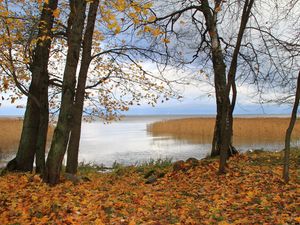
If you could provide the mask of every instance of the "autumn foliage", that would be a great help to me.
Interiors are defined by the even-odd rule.
[[[280,164],[282,153],[269,153],[257,152],[249,154],[236,156],[230,159],[228,174],[224,175],[217,175],[218,165],[217,160],[209,159],[199,161],[199,165],[185,170],[173,171],[171,166],[164,169],[165,175],[152,184],[146,184],[145,173],[157,168],[133,167],[120,168],[110,173],[81,172],[81,175],[90,178],[75,185],[69,181],[65,181],[54,187],[50,187],[42,182],[37,175],[27,173],[23,174],[10,173],[0,178],[0,224],[133,224],[237,224],[299,224],[300,182],[296,178],[296,157],[293,153],[291,169],[291,180],[289,184],[284,184],[281,178],[281,168]]]

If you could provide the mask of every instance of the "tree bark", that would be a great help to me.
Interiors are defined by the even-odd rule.
[[[297,112],[299,104],[300,96],[300,70],[299,72],[297,82],[296,94],[295,95],[295,100],[293,108],[289,125],[286,131],[285,140],[284,158],[283,167],[283,178],[286,183],[290,182],[289,181],[289,175],[290,155],[290,144],[292,132],[297,118]]]
[[[203,0],[202,3],[201,10],[204,15],[206,21],[206,25],[210,36],[211,41],[212,57],[214,73],[214,79],[216,99],[217,111],[216,121],[213,142],[212,146],[213,146],[212,152],[212,156],[220,154],[220,172],[224,173],[227,157],[227,153],[229,150],[228,144],[225,139],[226,139],[226,130],[223,129],[222,126],[228,124],[227,116],[226,111],[226,66],[224,61],[224,57],[221,46],[218,33],[217,26],[217,12],[212,12],[207,0]]]
[[[244,4],[241,21],[236,43],[233,54],[227,78],[226,90],[223,97],[224,99],[224,104],[222,108],[222,112],[226,119],[221,121],[221,132],[222,136],[220,158],[219,173],[226,173],[225,168],[227,159],[232,150],[234,150],[231,143],[233,134],[233,113],[236,100],[236,87],[235,80],[239,53],[246,26],[249,19],[252,7],[255,0],[246,0]],[[230,92],[231,88],[233,91],[232,102],[230,102]]]
[[[65,154],[69,138],[70,131],[71,127],[72,117],[72,111],[74,99],[76,80],[76,74],[81,46],[82,40],[82,35],[84,27],[86,5],[86,1],[78,0],[70,0],[71,11],[70,15],[73,19],[71,27],[69,27],[68,38],[68,50],[65,69],[63,78],[62,91],[61,106],[58,120],[56,128],[55,128],[50,150],[47,159],[45,171],[43,179],[46,182],[52,185],[58,184],[63,159]]]
[[[48,89],[49,77],[47,76],[41,85],[40,100],[40,117],[37,141],[36,150],[36,173],[43,174],[45,167],[45,154],[47,139],[48,128],[49,122],[49,114],[48,93]]]
[[[250,16],[251,10],[255,0],[246,0],[244,4],[241,21],[239,30],[236,44],[234,50],[228,75],[228,79],[226,90],[226,94],[228,97],[228,103],[227,101],[228,109],[228,130],[230,133],[228,134],[230,139],[230,146],[229,144],[230,150],[229,155],[232,155],[238,153],[234,147],[232,146],[233,130],[233,114],[236,102],[237,94],[235,79],[236,79],[236,73],[238,61],[238,57],[240,50],[242,41],[246,27],[247,24]],[[230,103],[230,99],[229,101],[230,90],[232,90],[232,98]]]
[[[95,0],[90,4],[87,23],[83,42],[83,46],[81,64],[78,80],[74,105],[73,110],[73,119],[70,138],[68,146],[67,154],[67,158],[66,173],[77,174],[79,148],[81,131],[82,115],[84,103],[85,88],[88,71],[91,60],[91,53],[93,36],[95,24],[96,17],[99,3],[99,0]]]
[[[44,169],[43,168],[45,157],[45,144],[43,140],[47,137],[47,131],[45,127],[46,122],[48,127],[48,69],[47,71],[51,42],[51,31],[54,19],[53,12],[57,7],[58,1],[56,0],[49,0],[48,3],[44,3],[39,24],[38,41],[34,51],[33,60],[30,66],[32,74],[32,80],[29,89],[29,95],[25,112],[21,137],[17,154],[15,158],[7,164],[7,170],[26,171],[32,171],[33,169],[34,156],[38,152],[38,172]],[[35,97],[34,98],[39,100],[39,105],[31,96]],[[44,125],[40,125],[41,122]],[[46,37],[48,38],[41,38]]]
[[[204,6],[209,4],[206,0],[201,3],[203,4],[202,11],[205,16],[212,44],[212,56],[215,78],[215,86],[217,109],[217,113],[212,148],[211,156],[220,155],[219,173],[225,173],[225,169],[227,158],[237,152],[232,144],[233,130],[233,113],[235,105],[237,93],[236,89],[235,78],[237,67],[238,56],[240,49],[243,36],[250,14],[254,0],[246,0],[244,6],[242,14],[241,23],[237,39],[237,42],[235,47],[227,77],[226,80],[226,69],[218,34],[216,22],[217,22],[216,13],[212,13]],[[230,91],[232,89],[232,99],[230,102]]]

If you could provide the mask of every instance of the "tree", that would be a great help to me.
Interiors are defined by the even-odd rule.
[[[228,111],[230,103],[225,101],[229,98],[230,90],[231,86],[235,87],[234,86],[233,82],[230,83],[228,91],[226,93],[226,73],[224,60],[216,27],[215,28],[216,20],[216,15],[211,13],[208,1],[205,1],[196,9],[201,11],[204,15],[205,19],[207,23],[207,28],[211,37],[213,62],[215,73],[216,89],[218,108],[218,116],[222,115],[222,117],[217,117],[217,124],[222,124],[216,127],[221,129],[217,129],[217,137],[223,137],[218,139],[219,140],[225,140],[225,138],[230,138],[231,140],[231,134],[227,137],[228,133],[228,123],[231,121],[226,117],[230,116]],[[71,142],[74,146],[75,151],[69,151],[74,153],[68,167],[68,171],[73,173],[75,172],[74,168],[77,168],[76,160],[78,152],[79,138],[76,138],[76,142],[71,139]],[[227,143],[224,141],[224,145],[221,141],[221,146],[227,150],[223,150],[224,153],[221,157],[221,162],[226,161],[228,152],[230,151],[231,141],[227,141]],[[156,36],[161,33],[161,30],[153,29],[149,27],[145,27],[144,31],[149,32]],[[57,148],[63,149],[67,146],[68,132],[69,128],[64,130],[65,136],[63,143],[65,144]],[[230,72],[231,77],[235,75],[234,67],[236,67],[237,53],[232,63],[232,68]],[[61,150],[58,159],[52,160],[58,162],[60,165],[65,151]],[[60,167],[59,169],[59,165],[55,170],[51,176],[55,173],[58,174],[54,180],[49,182],[57,183]],[[240,32],[238,39],[237,48],[237,52],[242,38],[243,32],[244,27]],[[253,1],[250,5],[245,5],[244,12],[250,14],[251,8]],[[116,28],[118,34],[120,30],[117,22],[114,22],[112,26],[110,20],[108,24],[109,25]],[[83,90],[84,85],[86,79],[87,78],[83,76],[82,85],[79,89]],[[218,13],[220,5],[215,4],[215,8],[214,13]],[[169,17],[165,17],[163,18],[157,18],[150,23],[163,20]],[[78,124],[77,131],[73,133],[73,134],[78,136],[80,128],[80,124]],[[225,164],[223,163],[220,167],[220,171],[224,172]],[[245,26],[245,20],[247,24],[247,15],[243,19],[242,25]],[[49,156],[48,161],[53,157],[50,150]],[[84,74],[86,74],[88,70],[88,65],[84,71],[83,75]],[[80,94],[78,91],[78,96],[81,95],[83,100],[83,92],[82,90]],[[54,139],[51,146],[55,146],[56,139]],[[163,39],[163,41],[166,45],[168,43],[167,39]],[[132,16],[133,20],[138,18],[136,16]],[[108,18],[113,18],[115,17],[108,16]],[[74,167],[72,168],[71,164],[74,164]],[[171,15],[172,18],[176,13]],[[62,113],[62,107],[61,109],[60,116]],[[54,163],[53,164],[49,167],[53,167]],[[225,123],[224,129],[222,128]],[[64,99],[63,95],[61,99]],[[72,160],[75,163],[71,163]],[[122,8],[121,11],[125,9]],[[62,105],[64,104],[62,100]],[[90,55],[90,52],[87,54]],[[246,3],[248,4],[248,0]]]
[[[290,159],[289,161],[290,153],[290,148],[291,136],[296,120],[297,116],[297,112],[299,104],[300,96],[300,70],[299,72],[297,82],[297,84],[295,96],[295,100],[293,108],[289,125],[286,131],[285,142],[284,155],[283,178],[286,183],[288,183],[289,179],[289,169]]]
[[[97,35],[94,39],[93,56],[88,55],[89,60],[84,61],[85,57],[82,56],[81,65],[87,69],[86,65],[92,64],[93,72],[89,72],[88,86],[85,86],[87,70],[81,70],[83,79],[79,76],[78,88],[81,85],[81,89],[77,88],[75,103],[74,120],[69,142],[68,149],[67,166],[66,171],[75,174],[77,170],[81,123],[83,104],[84,96],[92,105],[88,106],[86,113],[97,114],[99,113],[97,108],[103,107],[107,113],[100,112],[99,117],[104,116],[109,119],[118,117],[117,111],[127,111],[131,105],[136,104],[143,100],[154,106],[158,99],[160,94],[164,93],[164,98],[175,97],[176,95],[171,89],[164,88],[162,84],[167,83],[163,78],[159,79],[146,71],[138,63],[142,58],[146,58],[158,63],[157,56],[163,57],[162,53],[155,51],[143,43],[143,46],[138,46],[134,36],[132,36],[132,30],[127,28],[136,23],[136,15],[131,12],[132,10],[136,13],[145,15],[150,5],[140,5],[135,2],[129,3],[123,2],[120,7],[120,4],[110,3],[100,7],[100,12],[106,23],[106,25],[109,29],[107,34],[104,33],[104,29],[101,29],[101,25],[97,26],[96,33],[102,35],[103,43],[106,39],[117,40],[110,46],[106,46],[106,49],[98,49],[94,47],[97,42]],[[125,36],[127,40],[118,41],[118,36]],[[95,80],[95,77],[101,75],[101,77]],[[95,75],[91,74],[95,71],[97,71]],[[94,94],[97,88],[98,94]],[[116,19],[121,17],[121,21]],[[118,92],[114,94],[113,90]],[[97,100],[92,96],[96,96]],[[158,85],[157,81],[161,82]]]
[[[237,35],[229,39],[235,44],[230,43],[226,45],[225,52],[222,45],[224,40],[218,29],[223,25],[218,21],[222,6],[226,3],[222,1],[212,1],[204,0],[202,1],[192,1],[188,2],[182,1],[181,4],[174,5],[180,7],[175,9],[166,15],[159,16],[157,12],[153,12],[154,19],[150,23],[163,27],[164,30],[165,40],[172,40],[172,34],[179,44],[180,32],[185,33],[175,24],[182,18],[183,24],[190,20],[200,38],[196,52],[193,56],[192,62],[200,55],[206,55],[207,61],[211,61],[214,77],[214,82],[217,110],[216,122],[212,147],[212,155],[220,155],[220,163],[219,172],[224,174],[226,161],[229,156],[236,152],[232,145],[232,125],[233,121],[232,116],[236,99],[236,87],[235,80],[240,50],[247,23],[249,19],[254,0],[247,0],[243,2],[243,8],[238,26],[239,31]],[[228,71],[226,69],[227,64],[231,65]],[[226,48],[231,48],[231,54]],[[229,99],[232,91],[232,100]],[[187,17],[186,13],[189,13],[189,17]],[[166,41],[165,46],[170,41]]]
[[[57,125],[55,129],[51,146],[47,159],[46,163],[46,167],[44,177],[44,181],[50,184],[55,184],[58,182],[62,163],[68,142],[70,129],[71,129],[72,115],[73,99],[74,101],[76,78],[76,74],[79,58],[80,51],[81,47],[82,35],[84,27],[85,18],[86,2],[78,0],[70,1],[70,14],[68,20],[68,49],[64,74],[62,86],[62,92],[61,105]]]
[[[83,24],[85,20],[85,9],[76,10],[76,20],[72,21],[72,12],[75,16],[75,11],[71,8],[68,26],[72,25],[67,37],[68,42],[66,63],[62,86],[62,99],[60,109],[59,117],[52,142],[46,165],[45,181],[51,184],[56,184],[59,180],[60,171],[63,159],[67,146],[69,147],[68,154],[67,172],[75,173],[77,169],[78,151],[80,136],[81,122],[84,98],[95,95],[95,90],[88,94],[85,90],[87,77],[92,59],[98,60],[97,64],[93,64],[93,72],[103,68],[107,73],[94,84],[87,87],[90,88],[95,88],[100,85],[104,87],[104,81],[111,81],[107,83],[117,83],[104,90],[101,88],[97,97],[101,100],[100,104],[104,106],[107,110],[109,115],[112,115],[112,111],[116,109],[127,110],[127,105],[131,105],[135,101],[140,101],[143,96],[154,101],[158,99],[154,93],[150,94],[147,91],[156,89],[159,93],[163,92],[162,87],[154,83],[146,77],[146,73],[126,51],[129,49],[137,52],[146,50],[137,47],[127,48],[124,41],[117,41],[110,49],[102,51],[91,57],[91,51],[97,51],[98,48],[92,45],[92,41],[97,43],[100,39],[92,39],[95,25],[95,21],[98,5],[97,0],[89,3],[90,4],[88,20],[86,25],[81,59],[79,61],[79,54],[82,41],[79,34],[79,30],[83,31],[85,25],[75,26],[75,22],[79,22],[78,17]],[[112,31],[116,35],[122,31],[116,17],[112,12],[101,5],[101,14],[102,18],[107,25],[108,31]],[[104,6],[111,6],[122,12],[127,8],[133,7],[135,11],[138,10],[138,4],[133,2],[121,8],[113,3],[112,5],[107,4]],[[142,84],[141,87],[145,93],[140,92],[134,93],[134,89],[127,89],[126,81],[131,82],[131,87]],[[80,62],[81,65],[77,85],[77,89],[75,89],[76,75],[76,69]],[[134,101],[121,99],[128,93],[131,93]],[[116,93],[111,92],[114,87],[119,89],[117,95],[120,99],[120,101],[115,100]],[[134,73],[137,71],[141,72],[139,78]],[[120,58],[128,58],[123,62],[119,61]],[[142,6],[141,14],[145,10],[146,6]],[[74,47],[74,37],[76,37],[76,49]],[[76,61],[68,56],[73,56],[76,55]],[[76,2],[74,2],[74,8],[78,7]],[[121,19],[122,23],[126,23],[122,17]],[[76,34],[72,33],[77,27]],[[112,59],[107,59],[106,54]],[[96,113],[95,108],[91,112]],[[73,62],[71,67],[69,61]],[[117,47],[118,43],[122,47]],[[99,72],[98,76],[103,74]],[[112,98],[108,95],[112,94]],[[76,54],[71,52],[76,51]]]
[[[43,8],[41,14],[38,27],[38,33],[36,41],[36,45],[32,54],[32,60],[29,64],[29,69],[32,75],[32,78],[29,89],[27,94],[28,98],[24,119],[22,133],[19,148],[16,157],[8,163],[7,168],[9,170],[28,171],[32,171],[34,158],[36,154],[36,172],[42,172],[45,165],[45,151],[48,123],[48,65],[51,42],[51,30],[53,26],[54,16],[54,11],[56,10],[58,1],[56,0],[49,0],[43,4]],[[19,89],[23,90],[23,87],[18,83],[17,76],[15,72],[13,63],[11,60],[12,75],[13,73],[14,80]],[[14,51],[9,47],[10,57],[11,59]]]
[[[232,144],[233,126],[233,113],[236,101],[236,96],[237,94],[235,81],[236,79],[236,72],[238,64],[238,57],[247,23],[250,16],[251,10],[255,0],[246,0],[244,4],[241,21],[238,34],[237,39],[232,58],[230,66],[227,77],[227,81],[224,94],[221,94],[221,98],[223,98],[223,102],[221,104],[221,108],[222,114],[221,112],[220,133],[219,131],[220,137],[220,163],[219,172],[224,174],[225,170],[226,162],[229,153],[229,155],[233,154]],[[233,93],[232,96],[232,100],[229,99],[231,88]],[[216,120],[216,127],[218,127],[218,117]],[[218,98],[217,90],[216,92],[216,97]],[[218,136],[218,132],[216,132],[216,136]],[[218,137],[216,141],[218,143]]]
[[[296,121],[299,102],[299,66],[300,49],[299,38],[300,30],[298,29],[300,16],[299,11],[300,1],[297,0],[293,1],[281,1],[273,3],[275,5],[268,5],[270,9],[275,8],[272,18],[273,20],[266,25],[258,23],[259,19],[255,18],[257,25],[256,27],[252,26],[248,27],[253,33],[258,32],[259,36],[261,36],[261,44],[260,49],[253,50],[254,54],[253,58],[257,61],[265,62],[256,69],[260,71],[254,79],[261,102],[266,103],[289,104],[293,105],[290,122],[286,131],[284,147],[283,172],[283,178],[287,183],[289,180],[289,161],[291,138],[294,125]],[[268,68],[268,70],[264,72],[264,68]]]
[[[74,174],[77,172],[78,160],[79,145],[80,139],[82,118],[84,101],[85,89],[88,71],[92,58],[91,53],[92,49],[92,45],[95,22],[98,10],[99,0],[95,0],[90,4],[87,23],[83,40],[83,44],[81,64],[77,85],[76,93],[75,98],[73,109],[72,121],[72,125],[69,143],[67,153],[67,161],[66,172]]]
[[[100,107],[107,111],[100,114],[109,116],[116,115],[117,110],[128,110],[129,106],[140,101],[144,98],[149,100],[148,104],[154,104],[159,98],[154,92],[150,94],[146,91],[153,90],[160,94],[164,92],[162,85],[154,84],[153,76],[142,69],[138,62],[141,55],[151,58],[151,54],[161,54],[150,49],[126,45],[125,41],[117,39],[104,50],[100,47],[103,36],[102,31],[94,32],[96,14],[99,2],[95,1],[87,2],[90,6],[88,23],[84,26],[85,18],[85,10],[78,5],[78,1],[60,2],[59,9],[56,9],[57,5],[49,10],[46,6],[53,3],[48,1],[44,5],[44,9],[40,20],[39,30],[35,29],[35,18],[29,18],[28,23],[34,25],[28,26],[32,34],[21,43],[21,37],[26,36],[27,32],[22,35],[16,32],[18,37],[12,39],[10,33],[3,35],[15,49],[2,50],[4,59],[9,58],[8,62],[1,64],[3,70],[11,77],[19,91],[28,96],[28,101],[24,124],[25,124],[20,146],[16,159],[12,160],[7,166],[12,170],[32,171],[34,155],[38,158],[36,171],[42,173],[44,169],[46,135],[48,124],[48,85],[51,85],[49,100],[51,109],[57,106],[60,113],[58,124],[55,133],[63,132],[64,136],[54,135],[54,140],[49,155],[47,162],[48,167],[44,174],[44,180],[50,182],[50,178],[56,176],[61,166],[60,157],[64,154],[71,130],[70,122],[81,121],[83,105],[83,99],[89,100],[93,107],[87,106],[90,114],[100,113]],[[125,32],[131,27],[136,16],[133,12],[144,16],[150,5],[146,4],[141,6],[136,2],[127,3],[119,0],[117,5],[115,2],[107,2],[101,6],[101,17],[96,28],[102,27],[107,30],[109,38],[121,32],[121,27]],[[24,68],[16,70],[14,66],[20,61],[20,54],[13,54],[21,45],[27,57],[21,55],[24,62],[30,61],[29,67],[38,69],[42,65],[43,78],[33,75],[29,93],[24,85],[19,82],[17,72],[27,72],[26,63],[24,63]],[[22,21],[26,19],[23,15],[15,19],[16,7],[12,7],[13,16],[6,14],[7,9],[3,8],[3,24],[11,31],[14,27],[11,18]],[[77,89],[75,89],[76,73],[81,47],[83,47],[81,61],[81,69]],[[67,54],[63,83],[59,74],[59,62],[63,65],[65,52]],[[17,169],[17,159],[19,155],[26,156],[23,160],[27,167],[26,169]],[[74,132],[70,141],[79,143],[80,135],[80,124]],[[37,10],[41,7],[42,2],[33,5],[20,3],[20,8],[27,8]],[[127,20],[113,14],[115,12],[128,13]],[[52,18],[51,23],[44,24],[45,15]],[[86,78],[88,72],[92,74],[89,80],[90,84],[86,87]],[[75,102],[79,107],[79,111],[73,106],[75,90],[77,90]],[[61,95],[63,100],[61,106],[59,106],[57,97]],[[78,25],[77,15],[82,16],[81,25]],[[92,72],[88,70],[92,60],[94,60]],[[77,168],[77,157],[73,157],[75,163],[73,168]],[[81,36],[85,27],[85,36],[82,43]],[[7,80],[4,79],[3,88],[7,89]],[[29,145],[38,147],[37,149],[25,147]],[[24,132],[26,128],[30,128],[30,132]],[[35,39],[38,43],[35,51]],[[41,51],[47,57],[41,57]],[[78,145],[74,154],[78,154]],[[79,13],[75,8],[81,8]],[[117,95],[112,90],[117,89]],[[151,52],[146,56],[145,51]],[[44,41],[48,45],[41,45]],[[96,54],[91,56],[92,50]],[[124,97],[131,94],[131,98]],[[129,55],[128,51],[135,52]],[[163,95],[168,96],[168,91]],[[94,98],[97,93],[98,99]],[[7,24],[12,24],[10,28]]]

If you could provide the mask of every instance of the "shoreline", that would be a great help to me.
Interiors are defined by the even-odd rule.
[[[120,121],[114,122],[110,125],[103,124],[99,121],[84,123],[83,131],[85,132],[81,141],[81,161],[92,161],[109,166],[115,161],[121,162],[143,161],[151,158],[156,159],[158,154],[164,157],[172,157],[179,159],[189,156],[193,157],[206,154],[210,150],[210,146],[212,138],[212,131],[214,124],[214,118],[202,117],[197,116],[193,117],[170,117],[165,115],[161,117],[153,116],[134,116],[126,117]],[[263,149],[271,151],[277,149],[281,149],[284,137],[283,133],[286,128],[288,118],[280,117],[251,117],[240,119],[242,127],[237,127],[234,142],[235,146],[242,151],[250,149]],[[2,158],[7,159],[6,153],[15,152],[5,149],[11,149],[12,145],[14,150],[18,144],[19,138],[15,136],[19,135],[22,127],[22,121],[18,118],[9,117],[3,118],[0,117],[2,132],[0,130],[0,142]],[[156,132],[148,132],[147,125],[149,126],[158,121],[162,123],[166,123],[164,127],[160,126]],[[190,121],[168,125],[172,119],[179,120],[192,120]],[[121,145],[113,141],[116,137],[125,142]],[[296,128],[294,133],[300,134],[300,129]],[[139,152],[138,156],[132,152]],[[20,130],[17,132],[17,124]],[[280,134],[280,127],[283,128]],[[201,123],[195,121],[199,119]],[[107,158],[103,160],[102,156]],[[263,123],[267,122],[268,126]],[[123,154],[121,159],[120,154]]]
[[[120,118],[144,118],[142,117],[148,118],[161,117],[166,118],[170,117],[171,118],[177,117],[184,118],[215,118],[217,114],[143,114],[145,115],[139,114],[135,114],[137,115],[120,115]],[[232,116],[235,118],[289,118],[291,114],[236,114]],[[7,119],[23,119],[24,116],[18,115],[0,115],[0,120]]]

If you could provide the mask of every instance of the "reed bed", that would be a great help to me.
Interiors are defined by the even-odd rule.
[[[234,143],[240,145],[258,143],[281,143],[284,141],[285,133],[289,123],[290,118],[234,118],[234,134],[233,139]],[[215,122],[215,118],[204,118],[191,118],[168,120],[153,123],[148,126],[147,130],[154,136],[169,136],[176,139],[184,140],[196,143],[203,143],[201,144],[211,143],[212,139]],[[295,141],[300,139],[300,124],[298,119],[293,130],[292,140]]]
[[[0,118],[0,153],[12,152],[16,151],[17,148],[19,143],[22,128],[23,120],[19,118]],[[53,127],[49,126],[48,138],[48,142],[49,142],[52,136],[53,132]]]

